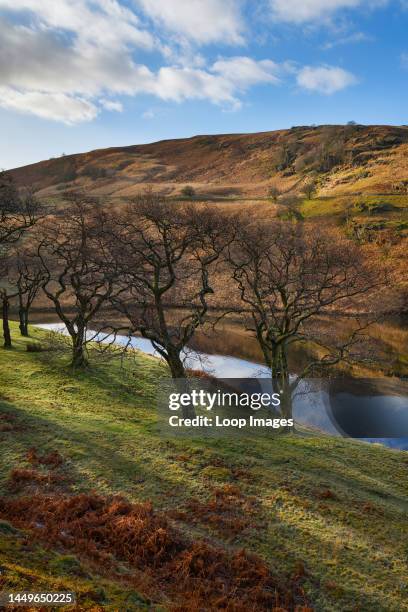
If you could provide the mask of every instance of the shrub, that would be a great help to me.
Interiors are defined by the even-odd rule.
[[[104,178],[107,176],[107,172],[105,168],[94,166],[88,166],[83,169],[82,174],[91,178],[95,180],[99,178]]]
[[[21,534],[19,530],[15,528],[7,521],[0,520],[0,534],[5,535],[16,535]]]
[[[63,555],[53,560],[50,564],[50,569],[56,573],[63,576],[69,575],[74,576],[84,576],[85,574],[80,562],[75,556],[71,555]]]
[[[196,193],[194,188],[192,186],[188,185],[187,185],[181,190],[181,194],[186,197],[194,197]]]
[[[280,189],[277,186],[273,185],[269,188],[268,193],[268,197],[276,204],[281,193]]]
[[[30,343],[27,343],[26,347],[26,351],[28,352],[37,353],[42,352],[48,350],[48,349],[38,342],[34,342]]]
[[[94,495],[85,495],[55,497],[36,494],[18,498],[0,497],[0,517],[7,519],[11,517],[16,526],[34,531],[36,536],[86,557],[108,569],[114,570],[120,562],[127,563],[129,567],[143,573],[140,586],[155,585],[166,598],[174,603],[173,610],[230,610],[236,612],[245,612],[249,610],[269,611],[278,607],[294,610],[296,605],[307,604],[303,588],[298,579],[280,580],[261,558],[242,550],[225,549],[201,539],[191,540],[183,536],[175,526],[162,514],[155,511],[149,502],[132,504],[119,497],[109,499]],[[211,507],[197,505],[197,511],[205,521],[208,512],[212,516],[213,505],[224,507],[231,513],[231,525],[234,524],[236,512],[243,512],[245,518],[250,510],[249,500],[241,498],[239,490],[230,486],[215,491]]]
[[[45,465],[50,466],[57,467],[63,464],[64,460],[58,451],[51,451],[47,454],[42,456],[38,454],[37,448],[32,447],[27,453],[27,461],[33,465]]]

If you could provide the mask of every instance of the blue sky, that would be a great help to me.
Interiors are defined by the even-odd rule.
[[[140,143],[199,134],[264,131],[306,124],[343,123],[352,120],[366,124],[408,124],[408,0],[13,0],[0,0],[0,167],[9,168],[55,156],[105,147]]]

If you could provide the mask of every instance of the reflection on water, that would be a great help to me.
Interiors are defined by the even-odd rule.
[[[364,418],[360,421],[355,420],[356,411],[355,400],[363,412],[374,408],[378,402],[383,412],[393,415],[392,420],[396,429],[390,436],[398,435],[398,431],[403,431],[397,424],[408,421],[408,409],[406,392],[406,385],[403,390],[397,380],[391,379],[372,380],[368,389],[354,388],[350,379],[339,388],[339,383],[337,378],[327,385],[311,385],[306,381],[299,384],[293,404],[293,415],[297,423],[337,436],[349,431],[351,421],[355,426],[353,436],[362,437]],[[198,334],[193,345],[185,354],[185,363],[188,368],[206,370],[218,378],[269,378],[269,370],[262,363],[260,351],[254,338],[250,338],[242,330],[228,328],[222,333],[208,335]],[[129,341],[132,347],[150,355],[156,355],[156,351],[149,340],[134,336]],[[392,439],[365,437],[369,442],[380,442],[395,448],[408,449],[408,438],[396,438]],[[66,333],[64,325],[56,323],[40,323],[37,327]],[[292,363],[298,365],[306,356],[299,351],[292,358]],[[334,414],[336,404],[350,407],[349,413],[344,412]],[[115,342],[124,345],[129,343],[128,337],[117,335]],[[344,394],[347,390],[348,396],[344,403]],[[95,337],[95,332],[90,332],[90,337]]]
[[[260,363],[250,361],[228,355],[216,354],[211,354],[197,350],[192,350],[188,349],[184,355],[184,360],[186,368],[204,370],[212,374],[217,377],[230,378],[268,377],[269,373],[268,368]],[[123,345],[129,344],[132,348],[137,349],[147,354],[152,355],[159,356],[152,344],[149,340],[136,336],[129,337],[122,335],[116,335],[115,343]],[[45,329],[66,333],[65,325],[58,323],[42,323],[35,326]],[[95,332],[90,331],[87,336],[96,340],[103,340],[105,336],[99,335],[95,335]]]
[[[241,361],[256,364],[256,370],[262,367],[263,359],[262,352],[253,334],[245,330],[241,320],[224,319],[218,324],[214,331],[211,327],[204,332],[197,331],[190,345],[191,349],[204,355],[216,358],[207,360],[206,369],[213,363],[215,370],[215,374],[219,375],[218,367],[242,367]],[[408,317],[390,317],[385,321],[374,324],[369,328],[370,356],[387,375],[408,376]],[[322,330],[329,329],[332,334],[339,337],[350,333],[353,327],[353,321],[348,317],[320,317],[319,324]],[[307,360],[308,354],[306,345],[292,345],[289,357],[290,370],[294,372],[299,371]],[[40,312],[31,314],[34,323],[55,323],[59,321],[55,314]],[[139,349],[150,353],[154,352],[149,341],[137,339]],[[110,323],[127,327],[126,319],[119,320],[113,317]],[[220,363],[218,357],[224,358],[224,355],[239,360],[234,363],[230,361]],[[102,324],[95,324],[97,329],[101,329]]]

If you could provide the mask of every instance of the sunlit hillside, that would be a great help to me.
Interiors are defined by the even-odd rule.
[[[32,185],[44,195],[56,194],[68,188],[81,187],[96,195],[124,197],[133,195],[148,185],[166,195],[179,195],[184,186],[192,185],[198,198],[237,198],[266,197],[272,185],[283,193],[299,192],[312,177],[316,182],[318,196],[336,196],[344,194],[386,194],[405,195],[408,189],[408,127],[346,125],[342,126],[297,127],[287,130],[249,134],[202,136],[177,140],[167,140],[150,144],[103,149],[81,154],[64,156],[16,169],[14,174],[19,183]]]

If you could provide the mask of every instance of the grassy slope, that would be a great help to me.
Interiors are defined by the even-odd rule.
[[[0,412],[15,416],[16,430],[0,432],[0,495],[10,494],[7,484],[11,468],[29,467],[25,460],[26,451],[35,445],[41,452],[57,450],[67,459],[63,469],[69,479],[70,492],[95,490],[102,494],[121,493],[133,501],[150,499],[162,511],[182,510],[191,497],[206,501],[215,486],[225,483],[238,484],[244,494],[256,498],[254,524],[234,539],[204,521],[191,521],[188,514],[180,524],[186,532],[205,536],[226,546],[244,546],[266,558],[283,579],[302,563],[306,571],[305,588],[317,610],[408,610],[406,513],[408,454],[373,445],[324,437],[279,436],[272,440],[252,439],[250,449],[244,440],[164,441],[155,432],[155,394],[158,378],[166,373],[157,360],[140,355],[121,372],[118,363],[101,364],[75,378],[61,364],[52,366],[43,362],[41,354],[25,352],[24,340],[17,340],[13,351],[0,350]],[[133,602],[131,609],[143,609],[135,594],[99,575],[91,568],[65,575],[63,551],[45,551],[36,544],[25,545],[23,537],[0,525],[0,565],[7,570],[8,581],[2,588],[21,588],[32,582],[32,586],[68,588],[88,594],[94,602],[95,588],[104,588],[99,601],[110,600],[114,608],[125,609],[123,603],[129,595]],[[32,334],[39,337],[44,333],[36,330]]]
[[[344,196],[316,198],[310,200],[304,199],[300,207],[300,210],[305,218],[309,218],[325,216],[331,216],[335,217],[336,215],[343,214],[348,210],[351,215],[362,217],[367,221],[372,220],[373,216],[380,216],[392,220],[393,218],[402,219],[406,219],[408,214],[408,197],[396,195],[380,195],[374,196],[370,195],[360,196],[350,196],[346,195]],[[392,205],[394,209],[390,211],[385,211],[376,215],[371,215],[367,212],[358,214],[358,212],[352,208],[354,203],[363,202],[369,205],[383,203],[385,202]]]

